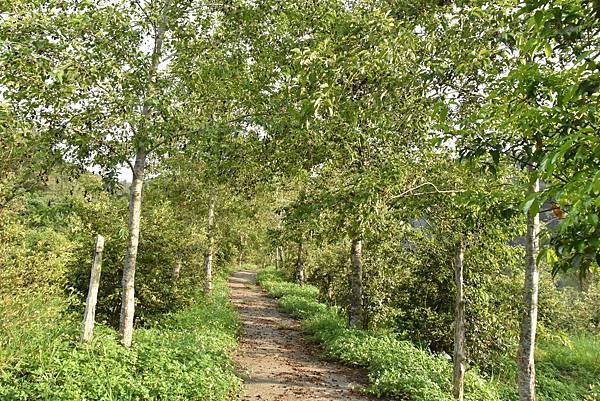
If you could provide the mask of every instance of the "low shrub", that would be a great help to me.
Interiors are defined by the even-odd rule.
[[[240,387],[240,380],[234,373],[234,367],[228,353],[236,347],[235,335],[238,329],[237,316],[229,304],[224,282],[220,280],[211,298],[197,296],[194,305],[182,311],[165,316],[134,333],[134,347],[130,350],[120,347],[115,330],[103,325],[97,325],[94,339],[90,344],[82,345],[76,342],[80,323],[66,315],[56,322],[53,332],[47,330],[23,333],[12,332],[8,337],[0,332],[0,347],[3,351],[0,361],[0,400],[58,400],[62,401],[99,400],[107,401],[148,400],[209,400],[220,401],[234,399]],[[23,351],[14,347],[22,344],[13,341],[23,334],[28,338],[28,347]]]
[[[311,300],[315,300],[319,294],[319,289],[311,285],[299,285],[285,281],[289,278],[283,272],[272,269],[266,269],[258,273],[257,278],[261,285],[272,297],[279,298],[284,296],[296,296],[300,298],[305,298]]]
[[[285,295],[280,298],[278,304],[283,310],[296,317],[303,319],[322,312],[328,308],[323,304],[299,295]]]

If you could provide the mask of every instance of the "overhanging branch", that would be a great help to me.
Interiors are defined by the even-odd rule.
[[[436,185],[430,182],[426,182],[416,186],[405,191],[400,194],[391,197],[391,200],[393,200],[405,197],[414,196],[419,196],[431,194],[435,194],[458,193],[463,193],[467,191],[463,189],[450,189],[442,190],[438,189]],[[430,186],[435,189],[431,191],[421,192],[413,192],[421,188],[426,186]]]

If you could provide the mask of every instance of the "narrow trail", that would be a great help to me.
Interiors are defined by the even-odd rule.
[[[278,311],[276,302],[266,296],[256,284],[256,273],[251,271],[240,271],[232,275],[229,282],[232,302],[238,308],[243,326],[243,336],[240,342],[240,346],[234,358],[240,369],[245,382],[244,393],[241,399],[245,401],[332,400],[359,401],[371,399],[366,396],[351,390],[364,380],[364,375],[357,370],[322,360],[314,346],[307,343],[299,329],[299,323],[287,315]]]

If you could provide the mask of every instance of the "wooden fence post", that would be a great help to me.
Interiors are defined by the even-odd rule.
[[[95,321],[95,312],[100,279],[102,259],[102,254],[104,247],[104,237],[100,235],[97,236],[93,261],[90,278],[90,282],[87,296],[82,329],[80,340],[82,342],[89,342],[93,337],[93,332]]]

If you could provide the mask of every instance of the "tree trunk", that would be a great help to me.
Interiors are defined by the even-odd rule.
[[[362,291],[362,240],[356,237],[352,238],[351,251],[352,272],[351,279],[351,301],[349,317],[349,325],[353,328],[363,328],[363,322]]]
[[[460,238],[456,245],[454,266],[455,270],[456,297],[455,302],[455,322],[454,345],[454,373],[453,377],[454,385],[454,398],[459,401],[464,401],[464,379],[466,367],[465,364],[466,359],[465,350],[465,308],[464,285],[464,279],[463,275],[464,269],[464,243],[463,238]]]
[[[119,329],[122,344],[127,347],[131,347],[133,334],[135,299],[134,291],[136,262],[138,249],[141,215],[142,193],[144,181],[147,152],[144,144],[141,140],[136,150],[136,155],[133,170],[133,178],[130,190],[128,231],[128,239],[122,279],[122,296]],[[137,135],[146,135],[151,111],[151,107],[148,99],[162,54],[164,35],[167,28],[168,18],[167,13],[170,6],[170,0],[167,0],[164,6],[159,26],[157,27],[148,75],[149,78],[146,97],[142,109],[142,120],[140,129]]]
[[[278,269],[280,268],[279,263],[279,247],[277,246],[275,250],[275,268]]]
[[[181,262],[181,257],[178,257],[173,267],[172,273],[172,277],[174,281],[177,281],[179,279],[181,270],[182,260]]]
[[[527,221],[526,252],[526,266],[524,290],[525,311],[521,325],[521,332],[518,356],[518,388],[520,401],[535,401],[536,397],[535,392],[535,368],[534,353],[535,349],[538,309],[539,272],[537,266],[537,257],[539,250],[539,237],[540,223],[539,212],[534,215],[528,214]],[[535,192],[539,192],[540,188],[540,183],[537,179],[531,188]]]
[[[278,246],[276,249],[276,264],[278,267],[279,268],[284,269],[285,267],[285,263],[283,247],[282,246]]]
[[[93,337],[93,333],[95,321],[95,312],[101,272],[102,258],[102,254],[104,247],[104,237],[98,234],[96,242],[93,261],[91,270],[89,287],[86,301],[83,324],[80,340],[82,342],[89,342]]]
[[[333,286],[333,278],[332,276],[329,272],[326,277],[326,286],[327,284],[326,291],[326,295],[329,306],[333,304],[334,297]]]
[[[238,265],[239,269],[241,269],[243,262],[243,257],[244,245],[243,237],[244,236],[240,235],[240,242],[238,260]]]
[[[144,147],[141,144],[137,152],[134,167],[132,183],[130,189],[129,215],[128,230],[128,239],[122,279],[122,295],[120,319],[119,331],[122,344],[127,347],[131,346],[132,342],[135,304],[135,289],[134,291],[136,261],[137,257],[139,238],[141,214],[142,194],[144,181],[146,154]]]
[[[212,270],[213,264],[214,242],[214,217],[215,197],[212,193],[209,198],[208,208],[207,229],[207,247],[205,259],[205,292],[209,293],[213,290]]]
[[[304,264],[303,257],[303,242],[299,240],[298,244],[297,257],[295,269],[295,276],[298,283],[302,285],[304,284],[305,280]]]

